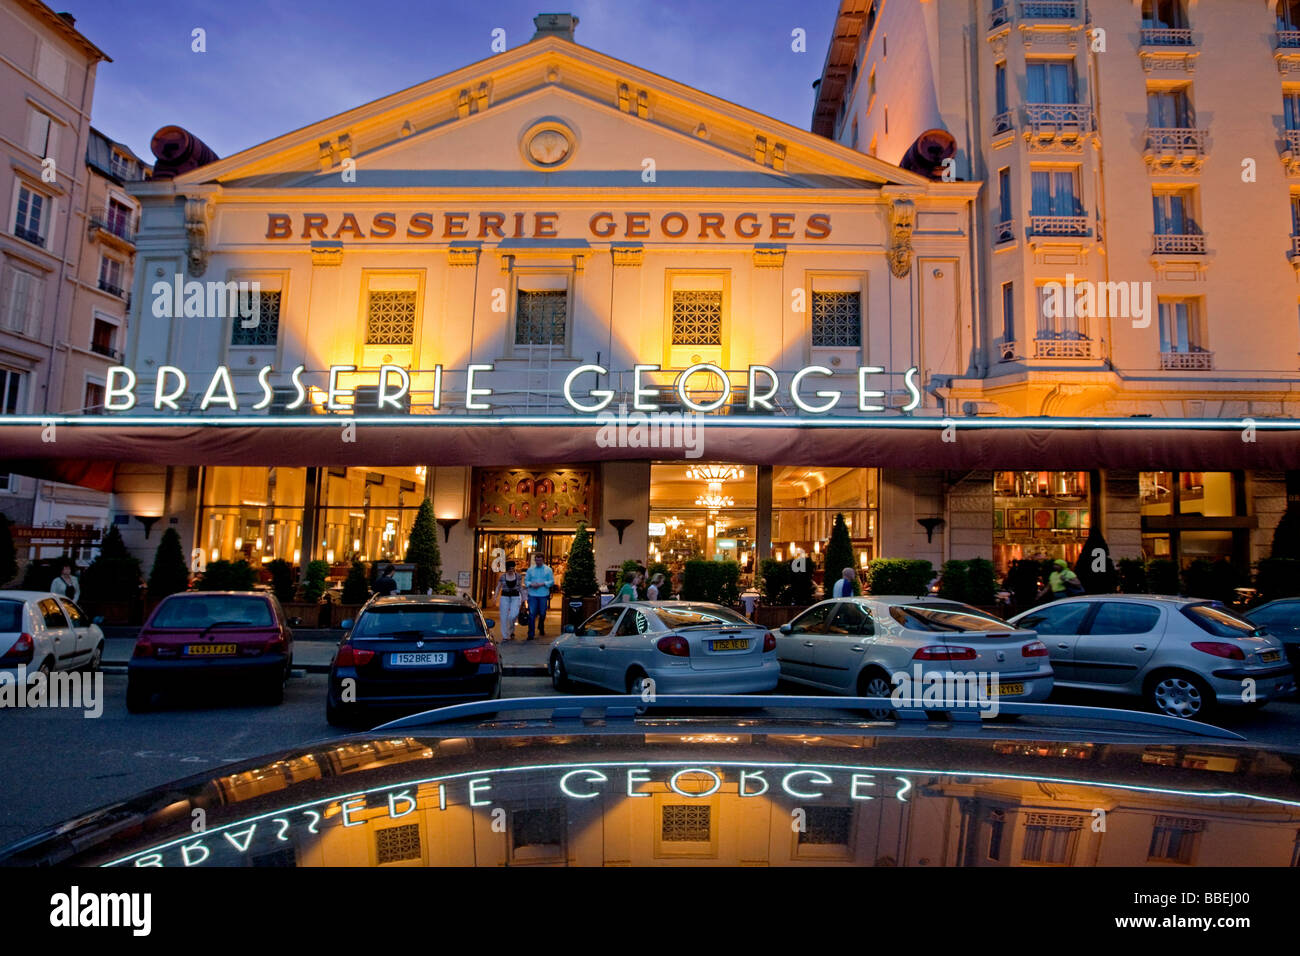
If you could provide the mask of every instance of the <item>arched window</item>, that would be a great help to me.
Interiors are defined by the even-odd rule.
[[[1282,32],[1300,31],[1300,0],[1278,0],[1277,7],[1277,29]]]
[[[1184,0],[1143,0],[1142,9],[1142,27],[1148,29],[1185,29],[1187,25],[1186,6]],[[1288,0],[1281,0],[1282,4]]]

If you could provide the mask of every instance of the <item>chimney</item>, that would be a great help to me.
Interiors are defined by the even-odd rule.
[[[574,43],[574,36],[575,29],[579,22],[579,18],[571,14],[565,13],[543,13],[534,18],[536,32],[531,39],[535,40],[547,36],[558,36]]]
[[[76,19],[70,12],[61,12],[56,14],[61,18],[71,27],[75,27]]]

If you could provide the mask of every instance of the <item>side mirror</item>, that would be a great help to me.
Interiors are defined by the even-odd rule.
[[[791,624],[787,623],[781,625],[779,629],[782,634],[788,635],[792,633],[792,628]]]
[[[351,629],[353,625],[354,621],[350,618],[346,618],[340,622],[340,627],[345,630]]]
[[[105,619],[103,615],[97,615],[92,618],[92,623],[96,625],[102,625]]]
[[[492,619],[485,619],[486,629],[490,630],[494,627],[496,622]]]

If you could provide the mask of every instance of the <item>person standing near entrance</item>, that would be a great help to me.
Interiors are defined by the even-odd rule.
[[[659,595],[665,581],[665,577],[663,573],[657,573],[650,579],[650,583],[646,590],[646,600],[656,603],[659,599]]]
[[[70,563],[65,562],[61,565],[59,574],[50,585],[50,591],[57,595],[64,596],[70,601],[75,601],[80,593],[80,586],[79,579],[75,574],[75,567]]]
[[[516,569],[516,561],[506,561],[506,570],[498,581],[496,593],[500,617],[503,641],[512,641],[514,636],[514,628],[518,620],[523,598],[522,580]]]
[[[1053,569],[1048,580],[1049,599],[1056,600],[1066,597],[1084,593],[1085,589],[1075,573],[1071,570],[1066,560],[1059,558],[1053,562]]]
[[[534,563],[525,574],[524,583],[527,593],[529,614],[528,621],[529,630],[527,640],[533,640],[536,632],[540,632],[540,636],[545,636],[545,612],[554,581],[553,571],[545,564],[542,552],[535,552]]]
[[[841,579],[835,582],[832,592],[832,597],[837,598],[852,597],[856,591],[855,585],[857,584],[855,568],[847,567],[842,570]]]
[[[394,593],[398,590],[398,585],[394,577],[394,566],[390,563],[385,566],[382,570],[380,576],[376,578],[372,586],[373,593],[377,596],[388,596]]]

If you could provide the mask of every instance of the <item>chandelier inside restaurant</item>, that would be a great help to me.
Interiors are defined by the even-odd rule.
[[[743,468],[734,465],[706,464],[690,466],[686,470],[686,478],[707,482],[707,491],[696,498],[695,505],[713,510],[735,506],[735,501],[733,497],[721,493],[724,482],[734,480],[743,480],[745,475]]]

